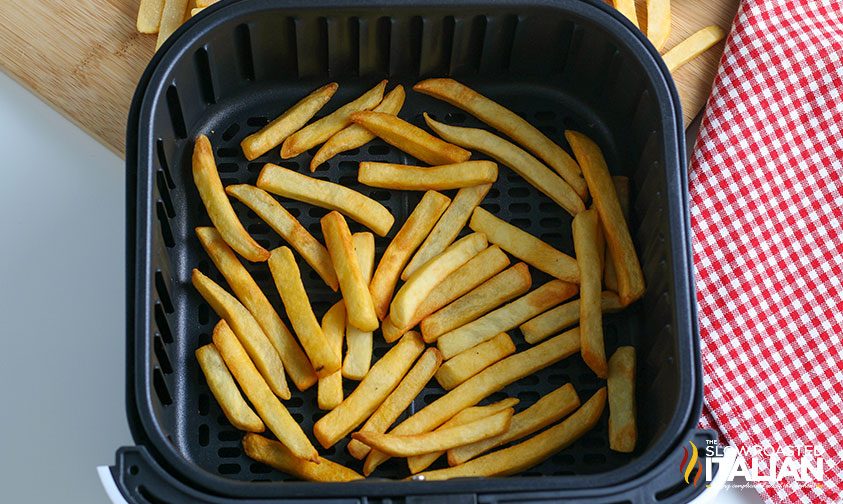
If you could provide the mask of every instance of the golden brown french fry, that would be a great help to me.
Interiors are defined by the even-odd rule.
[[[596,209],[590,209],[579,214],[574,218],[572,226],[574,246],[580,270],[581,284],[579,310],[580,308],[581,350],[583,359],[589,367],[599,377],[605,379],[608,371],[603,338],[601,299],[601,272],[599,254],[599,246],[600,222]]]
[[[413,87],[415,91],[435,97],[467,112],[513,139],[553,168],[582,199],[586,194],[586,186],[576,162],[558,145],[552,141],[531,124],[508,109],[453,79],[439,78],[421,81]]]
[[[537,316],[521,325],[520,329],[526,341],[532,344],[542,341],[546,338],[578,323],[580,319],[580,300],[578,299],[561,305]],[[600,302],[602,313],[615,313],[623,309],[616,293],[608,291],[602,291]]]
[[[285,139],[282,145],[281,152],[282,159],[287,159],[295,157],[311,148],[323,143],[335,134],[351,124],[351,116],[357,112],[372,109],[381,102],[387,81],[383,80],[374,87],[356,99],[339,108],[332,113],[297,131]]]
[[[410,155],[430,165],[443,165],[463,162],[468,160],[471,154],[470,152],[431,135],[425,131],[393,115],[369,111],[356,113],[352,117],[353,122],[362,126],[389,144]]]
[[[255,460],[270,466],[278,470],[292,475],[306,481],[323,482],[344,482],[362,479],[361,475],[351,469],[320,456],[315,462],[296,457],[289,449],[280,443],[255,434],[246,434],[242,441],[245,454]]]
[[[328,139],[320,148],[313,157],[310,163],[310,171],[313,172],[320,165],[342,152],[361,147],[376,137],[363,127],[356,124],[351,124]],[[396,115],[402,107],[405,100],[405,92],[403,86],[397,85],[394,89],[385,95],[383,99],[372,111]]]
[[[331,259],[338,277],[341,292],[346,303],[348,316],[348,323],[362,331],[373,331],[379,327],[379,321],[376,315],[371,295],[368,288],[368,284],[363,277],[360,266],[355,252],[350,230],[343,216],[339,212],[333,211],[321,218],[322,230]]]
[[[496,182],[498,174],[497,164],[490,161],[473,161],[428,167],[422,167],[390,163],[370,162],[363,161],[359,164],[358,181],[363,184],[374,187],[398,190],[449,190]]]
[[[566,131],[565,135],[583,169],[594,203],[599,215],[605,238],[615,265],[618,282],[618,292],[621,303],[624,307],[643,296],[645,289],[643,274],[628,227],[625,221],[605,160],[599,147],[591,139],[580,133],[572,131]]]
[[[514,416],[509,429],[500,435],[487,439],[448,450],[448,462],[450,466],[455,466],[463,463],[489,450],[519,439],[538,431],[568,415],[580,406],[580,400],[573,386],[569,383],[545,395],[530,407]]]
[[[437,346],[447,360],[463,351],[492,338],[501,332],[505,332],[516,327],[520,324],[575,295],[578,289],[576,285],[558,280],[552,280],[521,297],[473,321],[440,336],[437,341]]]
[[[180,27],[184,20],[188,4],[188,0],[165,0],[162,8],[160,22],[158,28],[158,36],[156,44],[156,50],[160,48],[167,39]]]
[[[647,12],[647,31],[646,35],[660,53],[669,37],[671,26],[671,11],[670,0],[646,0]]]
[[[324,335],[333,352],[341,355],[346,318],[345,302],[340,300],[327,311],[323,317],[321,327]],[[341,369],[318,380],[317,403],[319,408],[323,410],[331,410],[342,402],[343,398],[342,377]]]
[[[360,431],[382,433],[386,431],[392,424],[410,405],[434,375],[442,362],[442,357],[440,352],[434,348],[428,348],[422,355],[394,390],[380,405],[377,409],[361,428]],[[347,446],[349,453],[357,459],[362,459],[371,451],[370,447],[357,440],[352,439]]]
[[[226,417],[235,428],[249,432],[262,432],[266,429],[262,421],[246,402],[237,387],[235,382],[218,351],[211,343],[196,349],[195,354],[210,390],[222,409]]]
[[[437,371],[436,376],[437,381],[443,389],[450,390],[489,366],[514,353],[515,346],[510,337],[504,332],[485,342],[468,349],[456,355],[450,359]]]
[[[663,59],[671,73],[698,56],[725,38],[725,31],[718,26],[712,25],[701,29],[687,38],[663,55]]]
[[[386,316],[400,273],[415,250],[427,236],[450,202],[449,198],[435,191],[427,191],[386,250],[382,257],[369,287],[378,317],[382,319]]]
[[[146,34],[154,34],[158,32],[163,10],[164,0],[141,0],[137,18],[137,28],[138,32]]]
[[[532,281],[528,266],[524,263],[518,263],[488,280],[470,292],[421,321],[421,330],[423,337],[427,343],[435,342],[441,335],[460,327],[479,318],[508,301],[522,295],[530,289]]]
[[[266,336],[279,355],[288,374],[299,390],[305,390],[316,382],[317,377],[309,360],[296,340],[252,277],[221,237],[214,227],[198,227],[195,231],[203,247],[231,287],[235,295],[257,321]]]
[[[342,377],[358,381],[363,379],[370,369],[372,355],[373,335],[371,331],[363,331],[350,324],[346,324],[346,338],[347,350],[342,369]],[[370,284],[374,267],[375,249],[374,236],[368,232],[360,232],[352,235],[352,242],[364,282]]]
[[[314,427],[314,435],[324,448],[329,448],[368,418],[397,386],[414,362],[424,349],[424,344],[418,333],[410,332],[405,336],[371,367],[370,371],[353,392],[338,406],[317,421]]]
[[[205,135],[201,135],[196,138],[192,161],[192,170],[194,181],[204,205],[212,222],[224,239],[235,251],[248,260],[255,262],[262,262],[268,260],[269,252],[261,246],[249,235],[236,215],[226,195],[218,172],[210,142]]]
[[[425,120],[430,128],[444,139],[460,146],[486,154],[500,163],[512,169],[538,190],[546,195],[564,209],[573,215],[585,209],[582,199],[566,180],[560,177],[523,149],[499,137],[488,131],[476,128],[457,127],[438,122],[432,119],[425,113]]]
[[[436,257],[432,259],[412,275],[397,292],[390,306],[391,319],[395,325],[404,327],[408,324],[420,305],[438,284],[454,271],[487,247],[487,241],[485,235],[481,233],[474,233],[457,241]]]
[[[251,313],[233,296],[197,269],[192,270],[192,283],[199,293],[217,314],[228,323],[243,345],[257,368],[273,392],[284,399],[289,399],[291,395],[285,378],[284,369],[281,358]]]
[[[606,401],[606,391],[605,387],[598,390],[585,404],[563,421],[528,439],[511,447],[496,451],[453,467],[421,473],[413,478],[423,480],[440,480],[459,477],[484,476],[505,476],[523,471],[538,464],[557,452],[569,446],[593,428],[601,417]]]
[[[405,334],[410,329],[401,328],[397,327],[392,321],[389,315],[382,321],[381,327],[384,338],[387,343],[391,343],[395,341]]]
[[[309,440],[299,425],[280,401],[271,391],[266,382],[258,372],[238,339],[223,319],[215,326],[212,339],[215,346],[246,396],[255,408],[263,421],[271,432],[293,453],[298,457],[313,461],[318,461],[318,453]]]
[[[474,209],[484,198],[491,188],[491,184],[483,184],[477,186],[460,189],[447,209],[431,231],[401,275],[401,279],[406,281],[417,269],[442,252],[454,241],[469,219]]]
[[[257,181],[257,186],[271,193],[324,208],[338,211],[372,230],[380,236],[385,236],[394,223],[394,216],[381,204],[353,190],[337,184],[313,178],[279,166],[267,163],[262,170]]]
[[[416,434],[429,431],[441,425],[461,410],[476,404],[489,395],[524,377],[559,361],[579,351],[579,329],[575,328],[526,350],[519,352],[496,363],[464,382],[443,396],[416,413],[393,429],[390,433],[398,435]],[[368,475],[390,457],[374,450],[367,457],[364,467],[364,474]]]
[[[618,348],[610,358],[608,364],[608,376],[607,380],[609,411],[608,429],[609,433],[609,445],[612,450],[628,453],[634,451],[637,439],[636,405],[635,394],[636,368],[636,352],[634,347],[624,346]]]
[[[635,0],[613,0],[613,4],[616,9],[627,18],[638,28],[639,26],[635,2]]]
[[[309,299],[302,282],[299,269],[292,252],[288,247],[280,247],[272,251],[269,262],[270,271],[285,308],[288,317],[298,338],[310,360],[316,374],[320,378],[330,375],[340,368],[341,356],[331,348],[313,312]]]
[[[291,135],[303,127],[333,96],[339,87],[337,83],[332,82],[314,91],[299,101],[274,120],[258,131],[244,138],[240,144],[242,150],[247,160],[252,161],[279,145]]]
[[[629,178],[624,176],[613,176],[612,181],[615,188],[624,218],[624,220],[629,226],[630,198],[630,193]],[[606,243],[604,255],[606,259],[604,263],[604,272],[603,283],[606,290],[617,292],[618,286],[616,273],[610,250]]]
[[[198,7],[196,8],[191,8],[190,11],[190,17],[193,17],[197,15],[206,8],[204,7]]]

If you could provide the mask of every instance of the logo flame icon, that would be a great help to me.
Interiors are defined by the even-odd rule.
[[[698,456],[698,449],[692,441],[689,441],[691,448],[689,461],[689,451],[687,447],[683,448],[683,457],[679,467],[680,471],[684,477],[684,481],[688,484],[692,483],[696,487],[701,476],[702,472],[702,466]],[[690,477],[695,467],[697,472],[692,482],[690,481]]]

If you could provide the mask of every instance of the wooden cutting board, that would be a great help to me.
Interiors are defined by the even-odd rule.
[[[123,156],[125,125],[131,98],[138,80],[154,50],[155,36],[137,34],[134,27],[138,0],[78,0],[71,2],[48,0],[9,1],[0,1],[0,67],[67,117],[119,155]],[[729,28],[740,0],[672,0],[672,34],[667,49],[698,29],[710,24]],[[703,107],[708,96],[722,49],[722,43],[707,54],[676,72],[675,79],[683,102],[686,126]]]

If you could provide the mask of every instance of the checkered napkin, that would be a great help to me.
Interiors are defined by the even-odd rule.
[[[771,502],[843,502],[843,328],[843,0],[744,0],[730,34],[691,164],[690,175],[691,210],[705,385],[706,417],[714,422],[729,443],[739,446],[770,445],[777,447],[812,445],[824,448],[824,482],[757,483],[758,491]]]

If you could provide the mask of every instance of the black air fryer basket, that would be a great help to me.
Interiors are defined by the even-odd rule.
[[[685,502],[703,489],[686,484],[678,467],[683,446],[691,439],[700,447],[711,433],[695,431],[702,400],[689,228],[685,150],[679,99],[659,54],[631,24],[598,0],[512,0],[482,3],[454,0],[426,0],[396,5],[380,0],[291,0],[234,0],[217,3],[183,26],[156,55],[139,84],[129,118],[127,142],[127,413],[137,447],[122,448],[111,471],[119,489],[130,502],[468,502],[587,500],[591,502]],[[604,320],[607,353],[626,343],[638,347],[639,446],[632,455],[608,450],[606,412],[599,426],[579,441],[526,473],[508,478],[474,478],[435,482],[387,480],[407,476],[404,461],[391,460],[366,481],[340,484],[302,483],[245,457],[240,443],[242,436],[227,421],[210,394],[192,352],[207,341],[217,318],[189,283],[193,266],[225,285],[201,249],[192,229],[210,222],[191,179],[190,158],[195,134],[206,133],[214,146],[223,184],[252,183],[266,161],[306,173],[309,154],[281,162],[277,148],[250,163],[242,155],[238,143],[313,89],[332,80],[341,83],[338,93],[320,114],[328,113],[384,78],[408,88],[407,101],[399,116],[423,127],[422,111],[453,125],[481,126],[477,120],[447,104],[409,90],[418,79],[450,75],[510,108],[565,147],[564,129],[581,130],[601,144],[612,172],[629,176],[633,184],[631,230],[648,284],[647,295],[632,308]],[[482,206],[572,255],[569,215],[505,167]],[[380,255],[421,194],[378,190],[356,183],[358,161],[415,162],[378,139],[360,149],[339,155],[315,172],[316,177],[352,186],[389,207],[398,222],[386,238],[376,240]],[[488,401],[512,395],[521,399],[519,410],[560,385],[571,381],[584,401],[603,385],[576,355],[511,385]],[[319,417],[314,388],[284,403],[308,434]],[[319,317],[338,297],[302,262],[303,277]],[[278,247],[282,240],[251,212],[235,202],[234,206],[249,232],[266,248]],[[285,200],[284,205],[318,237],[322,209]],[[246,264],[275,306],[282,306],[265,264]],[[402,418],[443,395],[440,388],[430,385]],[[322,454],[360,470],[342,443]],[[387,350],[379,332],[375,334],[375,359]],[[528,345],[513,332],[520,351]],[[548,279],[536,272],[536,285]]]

